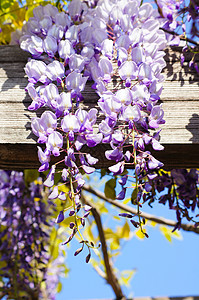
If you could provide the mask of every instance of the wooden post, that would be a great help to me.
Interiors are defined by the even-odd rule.
[[[166,124],[162,126],[161,138],[161,142],[165,147],[165,151],[155,152],[155,157],[163,162],[166,168],[190,168],[199,166],[199,75],[196,71],[188,69],[188,61],[191,55],[188,53],[183,67],[181,67],[180,60],[180,48],[179,47],[165,49],[167,66],[164,70],[165,77],[164,88],[161,97],[165,114]],[[0,46],[0,168],[5,169],[14,169],[18,170],[26,168],[39,168],[39,164],[37,156],[37,146],[34,135],[31,132],[30,122],[32,117],[39,116],[42,112],[30,112],[27,108],[31,102],[31,100],[24,90],[28,82],[24,72],[24,67],[29,56],[17,46],[9,46]],[[94,148],[85,149],[99,158],[98,168],[104,168],[109,166],[110,162],[105,159],[104,154],[104,149],[108,149],[108,145],[101,144]],[[84,95],[84,108],[88,109],[92,107],[97,107],[97,96],[88,83]]]

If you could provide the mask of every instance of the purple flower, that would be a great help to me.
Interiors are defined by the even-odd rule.
[[[75,46],[79,41],[79,36],[78,38],[79,30],[79,26],[77,25],[73,25],[69,27],[65,34],[65,38],[69,40],[71,41],[69,42],[73,43],[71,44]]]
[[[59,117],[64,113],[65,114],[63,115],[68,114],[72,107],[72,103],[71,94],[70,92],[63,92],[58,96],[60,96],[57,100],[57,105],[56,116]]]
[[[58,89],[56,85],[52,83],[51,83],[45,87],[43,92],[43,96],[46,102],[46,105],[55,110],[57,108],[59,99],[60,97]]]
[[[146,192],[150,192],[152,189],[152,185],[151,187],[150,183],[146,182],[144,188],[146,191]]]
[[[67,76],[65,80],[66,86],[66,88],[74,94],[78,94],[83,90],[84,90],[85,85],[88,78],[89,77],[83,77],[82,74],[79,73],[75,71],[73,71]]]
[[[61,123],[61,126],[64,132],[67,132],[71,131],[75,132],[79,132],[80,127],[80,123],[78,119],[75,115],[66,115],[63,119]]]
[[[102,43],[101,46],[101,50],[102,54],[106,56],[107,57],[109,58],[107,59],[112,59],[113,53],[113,41],[109,39],[105,39]]]
[[[120,76],[122,80],[133,80],[137,78],[138,70],[136,63],[132,61],[126,61],[122,63],[119,69],[119,76]]]
[[[116,199],[119,200],[123,200],[125,198],[126,192],[126,188],[123,188],[121,192],[117,195]]]
[[[87,130],[92,132],[93,130],[93,128],[91,124],[88,119],[88,114],[85,110],[79,109],[78,109],[75,114],[81,124],[80,131],[81,132],[83,132]]]
[[[46,65],[44,62],[33,59],[31,59],[26,65],[24,69],[26,74],[27,74],[29,82],[33,83],[34,84],[38,82],[39,81],[44,84],[48,82],[46,74]]]
[[[107,150],[105,153],[106,158],[109,160],[115,160],[116,162],[120,161],[123,157],[123,155],[122,151],[117,148],[113,150]]]
[[[46,15],[46,16],[43,17],[39,22],[41,33],[45,36],[47,35],[48,31],[52,26],[53,25],[51,17]]]
[[[58,80],[58,82],[61,82],[62,79],[65,75],[65,70],[63,64],[56,60],[51,63],[49,64],[48,65],[46,69],[46,74],[51,81],[55,81]]]
[[[20,38],[20,45],[21,49],[27,51],[31,53],[35,58],[40,56],[43,52],[44,48],[43,41],[40,37],[34,35],[32,36],[25,35]]]
[[[63,38],[64,34],[64,28],[60,25],[56,24],[52,24],[54,25],[48,30],[47,36],[51,36],[55,38],[57,40],[58,44],[57,50],[59,51],[59,41]]]
[[[123,173],[124,169],[124,162],[122,161],[123,162],[118,162],[118,163],[108,168],[110,171],[114,173],[114,175],[118,175],[122,173]]]
[[[126,49],[122,47],[119,47],[117,50],[117,58],[118,66],[120,67],[123,62],[127,61],[128,57],[128,53]]]
[[[124,177],[123,175],[119,181],[118,179],[118,183],[123,186],[126,184],[128,177],[126,174]]]
[[[157,169],[161,168],[163,165],[163,163],[162,163],[156,159],[151,155],[150,156],[150,157],[148,161],[148,167],[150,170]]]
[[[83,3],[79,0],[74,0],[70,2],[68,6],[68,10],[69,14],[71,17],[72,18],[76,21],[77,21],[82,13],[82,11],[87,9],[87,7],[85,3]]]
[[[41,118],[37,118],[37,117],[32,119],[31,127],[34,134],[39,137],[38,142],[43,143],[45,143],[47,139],[47,136],[55,130],[57,126],[57,119],[54,113],[53,113],[49,111],[45,111],[42,115]]]
[[[54,57],[54,56],[57,51],[58,46],[57,45],[57,41],[54,37],[50,36],[47,36],[44,40],[44,50],[48,55],[50,57]]]
[[[49,173],[48,174],[47,178],[44,183],[44,185],[48,187],[52,187],[54,184],[54,178],[55,170],[56,166],[54,164],[51,168]]]
[[[58,192],[58,188],[56,185],[53,189],[53,190],[50,194],[48,198],[52,200],[52,199],[56,199],[57,198],[59,194]]]
[[[59,156],[60,154],[59,149],[62,148],[63,144],[63,136],[58,132],[55,131],[51,133],[48,137],[46,145],[49,150],[53,152],[51,153],[55,156]]]
[[[99,62],[99,67],[102,78],[105,82],[109,82],[111,81],[111,77],[113,70],[112,64],[110,60],[108,58],[104,57],[105,58],[101,58]]]
[[[157,105],[152,108],[151,113],[149,117],[149,124],[151,128],[158,128],[159,126],[159,124],[164,124],[165,122],[164,118],[163,120],[164,114],[164,112],[162,108],[162,103],[161,105]]]
[[[101,142],[102,138],[102,134],[100,133],[96,134],[86,134],[85,136],[86,142],[88,147],[94,147]]]
[[[85,173],[90,174],[94,172],[95,170],[95,168],[89,166],[83,165],[82,166],[82,167],[85,172]]]
[[[89,164],[92,165],[96,164],[98,161],[98,160],[99,159],[95,158],[89,154],[86,154],[86,158]]]
[[[124,108],[122,115],[123,119],[127,121],[132,121],[137,122],[139,121],[141,117],[141,113],[139,108],[138,105],[133,105],[135,106],[128,105],[128,106]]]
[[[66,30],[71,24],[71,20],[69,16],[63,11],[61,12],[56,13],[55,18],[55,24],[62,27],[65,32]]]
[[[46,154],[45,151],[42,150],[41,147],[38,146],[37,149],[38,147],[38,157],[41,164],[42,164],[39,169],[39,172],[42,172],[48,170],[49,166],[49,163],[50,159],[49,155]]]
[[[148,86],[151,82],[153,78],[153,73],[152,69],[150,65],[145,63],[142,63],[139,67],[138,76],[139,80],[143,80],[141,81]]]
[[[120,213],[119,216],[120,216],[128,218],[132,218],[134,216],[128,213]]]
[[[77,54],[72,54],[69,58],[69,67],[71,71],[75,71],[79,73],[84,69],[85,61],[85,60],[81,55]]]
[[[85,180],[83,179],[81,174],[79,173],[78,173],[75,178],[77,182],[78,188],[78,189],[82,189],[80,188],[85,184]]]
[[[32,101],[31,105],[29,105],[28,109],[31,110],[36,110],[45,105],[46,102],[43,96],[40,96],[37,90],[35,89],[33,84],[31,83],[29,83],[26,88],[26,90],[33,101]]]
[[[132,103],[132,99],[135,97],[134,94],[129,88],[124,88],[126,89],[120,89],[116,92],[116,96],[120,101],[122,104],[126,105],[130,105]]]
[[[75,51],[73,47],[71,42],[68,40],[61,40],[58,46],[58,52],[60,57],[66,60],[67,59],[73,54],[75,53]]]
[[[127,50],[129,47],[131,43],[129,36],[125,34],[123,34],[119,36],[119,39],[118,37],[115,43],[116,47],[117,48],[125,48]]]
[[[110,117],[111,119],[115,120],[117,119],[117,115],[121,110],[121,104],[117,98],[116,97],[116,96],[111,93],[108,93],[103,95],[103,99],[102,97],[98,102],[98,104],[101,109],[105,115]]]
[[[56,220],[56,223],[61,223],[64,219],[64,215],[63,211],[60,211],[58,216]]]
[[[61,191],[58,197],[61,201],[65,201],[66,200],[66,196],[65,192]]]

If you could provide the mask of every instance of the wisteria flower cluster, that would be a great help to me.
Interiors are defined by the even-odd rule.
[[[0,256],[1,264],[0,273],[3,280],[3,295],[8,295],[19,300],[21,291],[26,300],[29,294],[36,299],[40,296],[42,299],[41,283],[43,279],[48,278],[48,282],[51,286],[51,292],[48,299],[53,299],[56,291],[56,287],[59,281],[59,276],[55,273],[54,279],[48,275],[50,270],[48,266],[50,259],[50,255],[48,250],[49,242],[49,238],[52,227],[53,204],[48,200],[44,200],[44,187],[40,178],[38,182],[32,182],[29,187],[26,186],[22,172],[10,171],[5,171],[1,170],[0,175],[1,179],[0,184],[0,220],[1,218],[0,235],[1,239],[0,246]],[[53,282],[55,285],[53,293]]]
[[[186,52],[192,53],[192,57],[189,61],[189,67],[196,70],[199,74],[199,67],[197,62],[197,58],[199,51],[199,45],[197,41],[199,34],[199,5],[198,1],[193,0],[187,2],[183,0],[173,1],[175,0],[155,0],[158,7],[160,14],[166,22],[163,22],[162,28],[167,34],[168,44],[171,45],[183,46],[181,57],[181,64],[183,65],[185,61]]]
[[[199,205],[198,192],[198,171],[195,169],[186,170],[188,169],[174,169],[169,172],[163,171],[164,170],[158,171],[158,175],[153,181],[153,188],[150,193],[146,196],[145,201],[148,201],[150,205],[156,200],[156,193],[162,193],[158,197],[160,203],[164,204],[168,204],[169,208],[176,212],[177,223],[173,230],[181,228],[182,219],[186,217],[187,221],[191,221],[195,224],[196,228],[199,224],[197,220],[198,214],[193,213],[198,209]]]
[[[177,34],[176,36],[175,33],[178,29],[182,28],[182,20],[179,19],[179,12],[181,8],[184,3],[184,0],[158,0],[154,2],[157,4],[160,14],[163,18],[163,23],[162,28],[166,30],[166,33],[168,30],[167,37],[167,38],[169,42],[168,44],[173,45],[179,45],[180,43],[180,38]],[[169,34],[169,32],[171,33],[173,34]]]
[[[137,204],[139,208],[142,193],[150,191],[151,187],[150,180],[156,176],[155,171],[164,165],[153,157],[148,149],[149,145],[155,150],[162,150],[163,146],[159,142],[159,125],[165,123],[163,108],[159,101],[164,78],[161,72],[165,66],[164,51],[167,41],[165,33],[160,28],[163,22],[163,18],[157,18],[158,14],[149,3],[143,3],[139,0],[134,1],[128,0],[115,2],[114,0],[94,2],[94,1],[81,2],[80,0],[73,0],[68,6],[68,12],[59,12],[57,8],[49,4],[35,8],[32,16],[23,29],[23,34],[20,40],[20,45],[22,49],[29,52],[34,57],[27,62],[25,69],[29,82],[26,89],[33,101],[29,107],[30,111],[46,107],[41,116],[32,119],[32,131],[38,138],[38,143],[45,145],[45,149],[38,146],[38,156],[41,164],[39,171],[50,170],[44,185],[52,189],[49,199],[59,198],[64,203],[71,201],[69,216],[74,216],[75,222],[70,224],[71,234],[65,243],[69,242],[78,231],[81,237],[78,226],[83,226],[91,208],[87,206],[82,206],[80,200],[83,183],[82,171],[91,174],[98,159],[89,154],[81,152],[83,146],[94,147],[100,143],[109,143],[111,148],[105,152],[106,158],[115,163],[108,169],[116,175],[122,174],[126,166],[133,165],[135,169]],[[94,81],[93,87],[99,96],[98,109],[92,108],[88,111],[80,107],[83,100],[82,94],[88,80]],[[67,184],[71,190],[65,195],[54,183],[54,174],[59,171],[59,163],[64,161],[65,167],[62,171],[62,184]],[[125,197],[127,177],[122,177],[121,182],[122,190],[116,198],[121,200]],[[57,223],[61,223],[65,219],[66,206],[64,205],[57,218]],[[131,143],[133,151],[125,151],[125,143]],[[57,163],[50,165],[51,155],[57,158]],[[101,112],[102,122],[98,121],[98,110]],[[58,159],[63,155],[65,159]],[[82,239],[83,245],[87,243]]]

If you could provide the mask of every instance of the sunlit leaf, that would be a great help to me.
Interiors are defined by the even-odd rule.
[[[137,188],[135,188],[132,193],[131,196],[131,203],[134,204],[135,204],[135,202],[137,199]]]
[[[126,221],[123,227],[122,226],[121,238],[128,239],[129,239],[131,230],[128,222]]]
[[[62,283],[60,281],[57,286],[57,293],[60,293],[62,289]]]
[[[104,229],[105,238],[108,240],[109,239],[115,238],[117,236],[114,231],[110,228],[105,228],[107,229]]]
[[[154,227],[158,224],[154,221],[150,221],[149,226],[150,224],[153,228]]]
[[[144,239],[145,237],[144,233],[142,232],[140,228],[135,232],[136,237],[140,239]]]
[[[183,240],[183,236],[182,236],[181,232],[176,230],[177,231],[172,232],[172,236],[177,239],[182,240]]]
[[[123,204],[128,204],[131,200],[131,198],[128,198],[123,200]]]
[[[32,182],[36,180],[39,176],[39,172],[37,170],[33,169],[27,169],[25,170],[24,171],[24,175],[25,183],[28,185]]]
[[[120,247],[120,242],[119,238],[115,238],[111,241],[110,245],[110,249],[113,250],[118,250]]]
[[[172,238],[176,238],[177,239],[182,240],[182,236],[180,232],[178,231],[172,232],[172,228],[167,227],[162,225],[160,225],[159,228],[161,232],[164,236],[169,242],[172,242]]]
[[[119,221],[122,219],[118,216],[114,216],[112,217],[116,220],[120,220]]]
[[[105,169],[101,169],[100,172],[101,176],[100,179],[101,179],[107,174],[107,170]]]
[[[116,198],[116,194],[115,190],[116,186],[116,178],[111,178],[113,179],[108,180],[105,184],[104,192],[106,197],[114,200]]]
[[[135,269],[131,270],[125,270],[120,273],[120,277],[119,282],[121,285],[124,285],[128,287],[130,286],[130,281],[134,275],[135,275],[136,271]]]

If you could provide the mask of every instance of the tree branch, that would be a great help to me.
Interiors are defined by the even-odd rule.
[[[125,211],[133,214],[137,214],[137,210],[116,200],[108,199],[102,192],[98,191],[95,190],[88,185],[84,185],[83,190],[84,190],[93,194],[98,197],[115,206]],[[167,219],[146,213],[147,212],[141,212],[141,216],[148,220],[156,222],[156,223],[165,225],[173,227],[178,223],[172,220],[168,219]],[[199,228],[194,227],[194,225],[184,224],[185,223],[181,224],[181,228],[185,231],[190,231],[199,234]]]
[[[117,278],[113,270],[111,262],[109,257],[108,252],[106,241],[103,228],[102,225],[100,214],[97,209],[98,208],[94,207],[93,203],[88,200],[82,195],[83,201],[86,204],[92,207],[91,211],[96,223],[100,240],[101,242],[101,247],[103,255],[104,262],[106,271],[106,275],[105,279],[106,279],[108,284],[110,284],[116,296],[116,299],[119,300],[125,300],[126,298],[123,293]]]
[[[174,31],[171,31],[164,28],[159,28],[165,32],[174,36],[179,36],[180,40],[183,40],[191,43],[198,47],[199,47],[199,43],[198,43],[192,39],[191,39],[187,37],[182,36],[184,35],[179,34]]]

